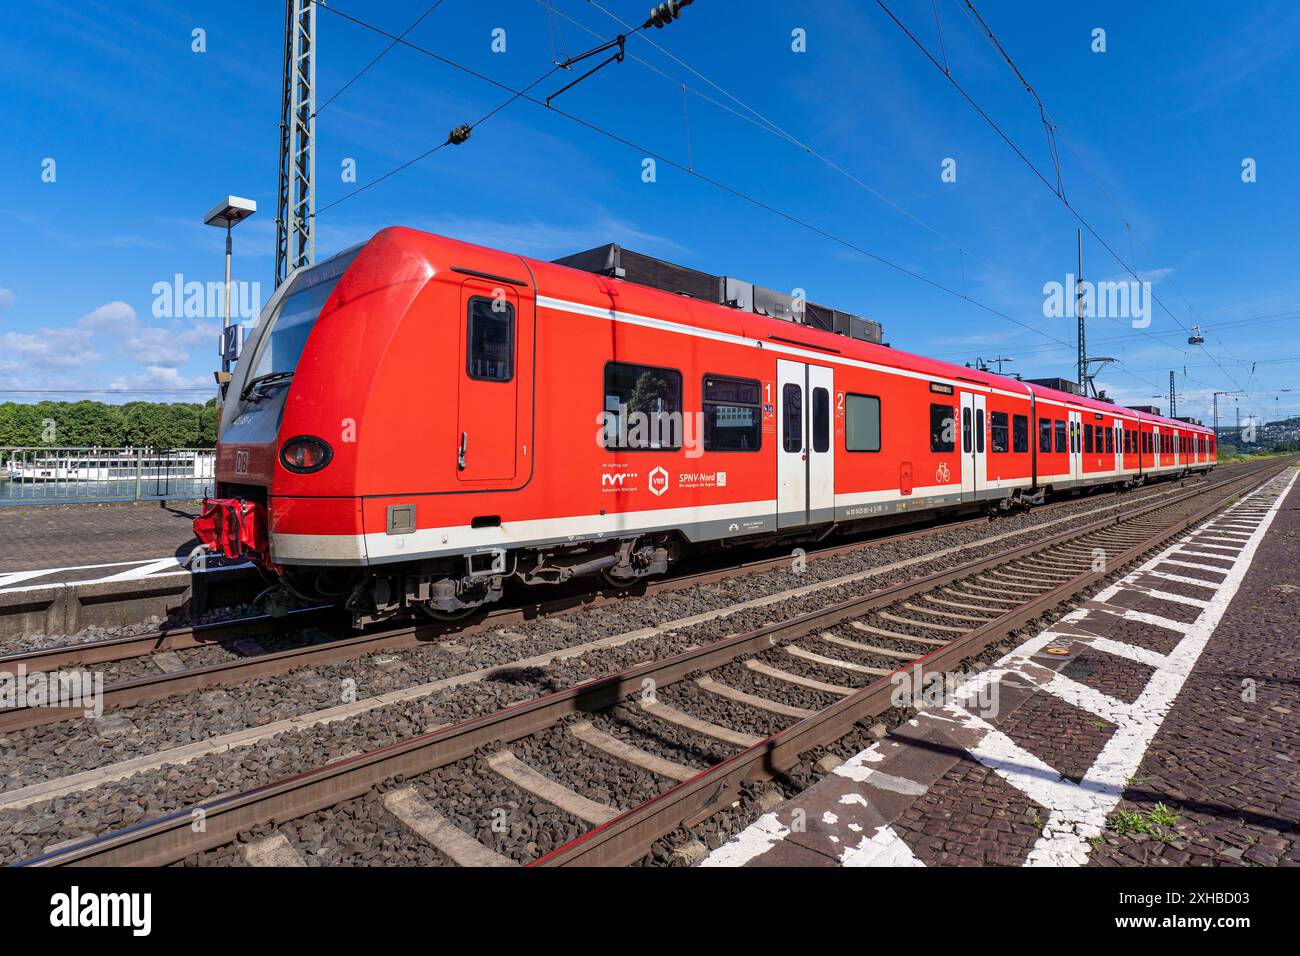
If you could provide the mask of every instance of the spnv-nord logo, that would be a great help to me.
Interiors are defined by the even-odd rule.
[[[661,496],[668,490],[669,482],[669,477],[667,471],[662,467],[656,467],[648,474],[648,486],[651,493],[657,496]]]

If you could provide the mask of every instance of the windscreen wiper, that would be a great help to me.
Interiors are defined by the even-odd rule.
[[[278,371],[265,374],[254,378],[247,383],[241,393],[241,400],[245,400],[256,390],[264,386],[287,380],[293,377],[293,371]]]

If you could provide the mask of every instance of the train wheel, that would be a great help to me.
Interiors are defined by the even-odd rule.
[[[420,604],[421,610],[429,617],[436,621],[445,622],[454,622],[466,619],[479,610],[477,606],[459,609],[455,611],[443,611],[432,607],[426,604]]]
[[[630,590],[633,586],[641,582],[643,579],[639,577],[628,578],[615,576],[606,570],[599,573],[600,580],[606,589],[622,592]]]

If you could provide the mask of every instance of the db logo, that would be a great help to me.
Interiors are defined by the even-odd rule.
[[[656,467],[648,474],[648,485],[650,492],[656,496],[661,496],[668,490],[669,482],[669,477],[667,471],[662,467]]]
[[[247,475],[249,468],[249,450],[236,450],[234,458],[234,470],[236,475]]]

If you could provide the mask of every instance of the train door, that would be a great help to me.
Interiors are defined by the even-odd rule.
[[[1161,465],[1161,439],[1160,426],[1157,425],[1153,427],[1152,441],[1153,451],[1152,465],[1153,469],[1158,469]]]
[[[987,459],[985,416],[986,418],[986,395],[964,392],[961,401],[961,484],[963,501],[974,501],[987,483],[986,473]]]
[[[1071,482],[1078,482],[1083,476],[1082,458],[1082,424],[1081,413],[1077,411],[1067,411],[1068,420],[1067,431],[1067,447],[1069,455],[1069,472]]]
[[[833,519],[834,509],[834,448],[832,418],[832,403],[839,400],[834,391],[833,369],[778,359],[777,381],[778,403],[778,479],[777,528],[795,527]]]
[[[1114,468],[1117,473],[1123,472],[1125,465],[1123,439],[1124,437],[1123,425],[1122,421],[1116,420],[1111,426],[1115,439]]]
[[[519,384],[531,344],[531,323],[524,318],[516,289],[475,277],[462,283],[458,360],[459,378],[455,453],[458,479],[466,484],[510,482],[516,477],[518,459],[527,453],[517,440]]]
[[[1177,466],[1180,464],[1182,458],[1181,449],[1181,433],[1175,430],[1172,440],[1173,441],[1172,450],[1172,460],[1174,465]]]

